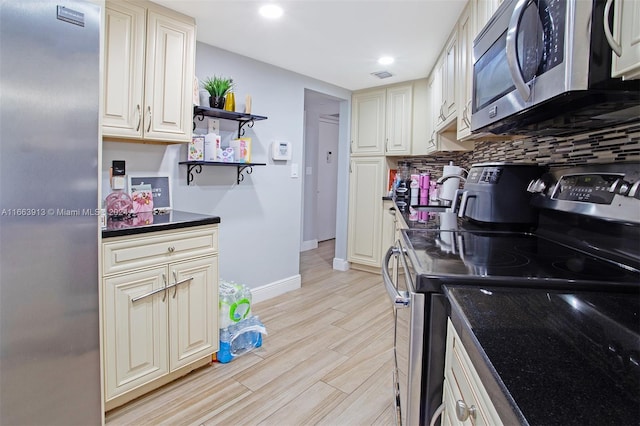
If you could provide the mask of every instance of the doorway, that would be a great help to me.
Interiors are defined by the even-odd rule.
[[[305,90],[305,118],[304,131],[305,135],[304,144],[305,156],[303,192],[303,217],[301,251],[307,251],[318,247],[318,242],[336,238],[337,185],[338,177],[340,106],[341,100],[312,90]]]
[[[336,235],[337,182],[338,164],[338,117],[322,115],[319,122],[318,150],[316,168],[317,172],[316,225],[318,242],[335,239]]]

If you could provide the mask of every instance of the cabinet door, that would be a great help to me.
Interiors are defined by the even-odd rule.
[[[167,276],[166,267],[158,267],[119,275],[103,279],[104,296],[104,340],[105,397],[107,401],[125,392],[151,381],[168,373],[167,345],[168,327],[166,292],[162,291],[133,302],[132,299],[164,287]]]
[[[621,77],[626,80],[640,78],[640,1],[636,0],[616,0],[614,4],[614,26],[613,31],[614,37],[620,45],[622,54],[619,57],[613,52],[612,77]]]
[[[445,59],[444,55],[440,55],[438,61],[434,67],[431,87],[432,89],[432,97],[434,130],[436,131],[443,125],[445,118],[443,107],[444,100],[443,93],[445,66]]]
[[[171,371],[210,355],[218,350],[218,273],[217,256],[210,256],[193,260],[170,264],[170,286],[174,286],[168,290],[170,328],[170,367]]]
[[[386,95],[387,102],[386,113],[386,130],[387,134],[386,141],[386,154],[391,155],[407,155],[411,154],[412,133],[412,85],[406,85],[388,88]]]
[[[487,23],[497,9],[501,1],[497,0],[473,0],[473,14],[475,18],[475,27],[472,36],[472,41],[477,36]]]
[[[442,85],[443,101],[442,108],[445,124],[449,124],[457,109],[456,98],[457,58],[457,30],[453,32],[446,45],[443,65],[444,65],[442,78],[443,86]]]
[[[385,101],[386,93],[385,89],[380,89],[356,94],[352,95],[352,131],[351,154],[355,156],[360,155],[384,155],[385,129]]]
[[[473,68],[473,53],[472,49],[473,43],[473,21],[471,13],[471,9],[468,5],[461,15],[458,24],[458,70],[459,74],[458,85],[458,93],[457,130],[457,139],[463,139],[471,134],[470,126],[472,94]]]
[[[428,113],[426,118],[427,132],[427,136],[428,136],[426,149],[424,154],[428,154],[437,151],[436,136],[436,123],[438,119],[440,104],[440,74],[437,68],[435,68],[428,80],[427,85],[428,109]]]
[[[381,264],[381,240],[382,224],[381,220],[383,187],[385,182],[385,159],[381,157],[372,157],[368,158],[353,158],[351,162],[349,204],[348,247],[348,260],[358,264],[379,268]]]
[[[153,10],[148,10],[148,19],[145,92],[144,128],[145,138],[181,142],[189,142],[192,134],[192,102],[194,69],[195,33],[195,28],[193,24],[189,24],[165,15]]]
[[[383,210],[382,215],[382,254],[386,253],[389,248],[394,245],[396,237],[396,222],[395,215],[396,215],[394,202],[389,200],[384,200],[382,206]]]
[[[103,136],[109,136],[135,138],[142,138],[142,121],[144,86],[144,69],[146,18],[146,10],[132,3],[118,2],[108,2],[105,8],[104,73],[103,124]]]

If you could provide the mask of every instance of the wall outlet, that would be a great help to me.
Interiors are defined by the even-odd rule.
[[[220,121],[221,120],[217,119],[208,118],[208,127],[209,125],[212,127],[213,133],[218,134],[220,134]]]

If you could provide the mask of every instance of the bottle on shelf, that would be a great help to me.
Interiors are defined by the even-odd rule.
[[[221,161],[222,156],[221,141],[221,136],[217,133],[214,125],[215,121],[212,119],[208,119],[208,131],[205,136],[204,145],[204,161],[214,162],[217,161]]]
[[[233,89],[233,80],[229,80],[231,81],[231,85],[226,95],[226,98],[224,106],[224,110],[228,111],[235,112],[235,97]]]

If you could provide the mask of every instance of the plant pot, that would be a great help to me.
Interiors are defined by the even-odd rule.
[[[213,96],[212,95],[209,99],[210,107],[213,108],[219,109],[223,109],[225,104],[225,97]]]

